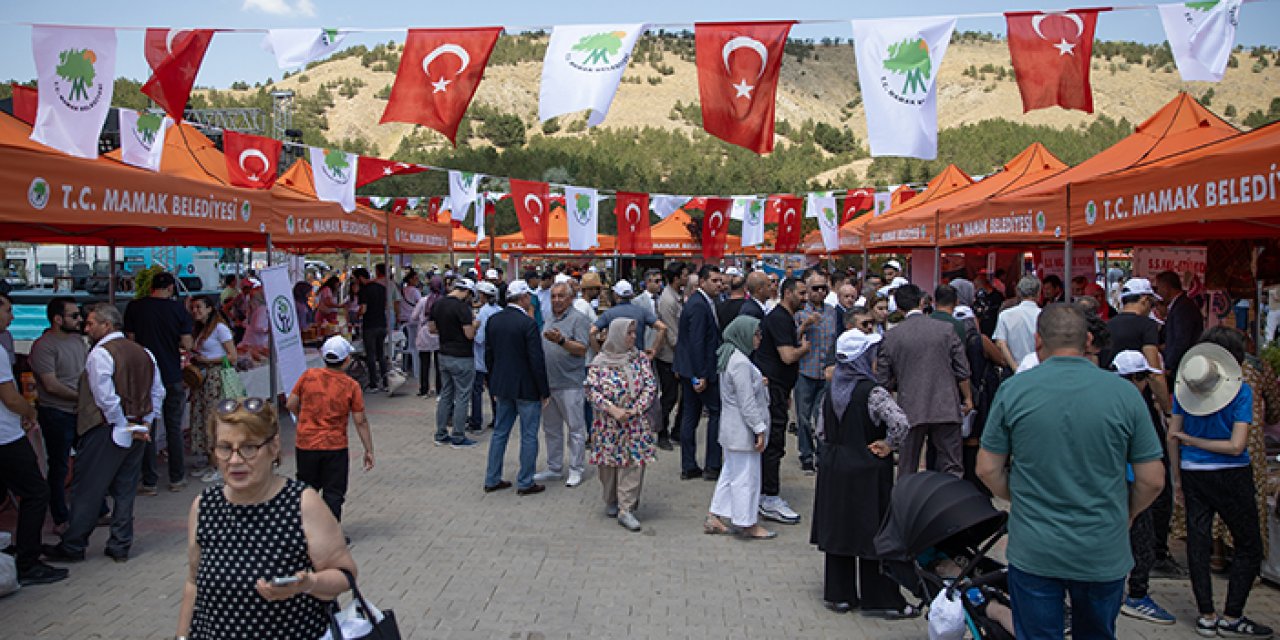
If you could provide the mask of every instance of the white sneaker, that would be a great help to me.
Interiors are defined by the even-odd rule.
[[[582,480],[582,476],[581,472],[571,470],[568,476],[568,478],[565,484],[568,487],[575,487],[581,484]]]
[[[216,483],[222,480],[221,472],[216,469],[212,469],[200,478],[203,483]]]
[[[563,478],[562,473],[549,471],[536,472],[533,478],[535,482],[543,482],[551,480],[559,480]]]
[[[790,508],[789,504],[783,499],[778,496],[766,496],[761,497],[759,508],[759,513],[764,518],[785,524],[796,524],[800,522],[800,515]]]

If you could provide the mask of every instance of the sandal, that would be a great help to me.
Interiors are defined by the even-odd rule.
[[[763,533],[757,534],[753,534],[749,533],[750,528],[738,529],[738,535],[745,540],[766,540],[776,538],[778,534],[776,531],[765,530],[762,528]]]
[[[717,518],[709,517],[704,522],[703,533],[710,535],[729,534],[732,530]]]

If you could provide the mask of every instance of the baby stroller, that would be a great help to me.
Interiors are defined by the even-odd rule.
[[[949,598],[958,593],[963,607],[965,625],[974,639],[1003,639],[1012,637],[999,622],[988,614],[989,605],[994,602],[1008,608],[1006,567],[985,555],[1005,534],[1007,514],[993,507],[990,500],[969,482],[949,474],[925,471],[903,477],[893,489],[888,510],[875,539],[875,546],[883,565],[883,571],[924,603],[930,602],[945,589]],[[946,566],[952,571],[939,571]]]

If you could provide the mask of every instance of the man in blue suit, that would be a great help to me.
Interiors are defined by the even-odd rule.
[[[717,359],[716,353],[722,341],[714,300],[721,290],[722,276],[717,266],[704,264],[698,273],[698,287],[685,303],[679,321],[679,340],[675,352],[674,370],[679,375],[682,388],[682,421],[680,430],[682,479],[703,477],[709,480],[718,480],[722,455],[718,440],[718,431],[721,406],[718,384]],[[696,428],[705,407],[708,411],[705,459],[705,473],[697,464]]]
[[[491,492],[511,487],[511,483],[501,478],[507,443],[517,415],[520,419],[520,447],[517,492],[520,496],[543,492],[546,486],[534,483],[542,402],[550,396],[540,334],[533,316],[533,305],[537,303],[528,284],[522,280],[515,280],[507,288],[506,308],[490,317],[485,328],[485,361],[489,376],[490,394],[497,402],[493,433],[490,443],[484,491]]]

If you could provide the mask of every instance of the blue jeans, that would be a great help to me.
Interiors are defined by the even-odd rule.
[[[438,354],[441,375],[436,418],[436,440],[442,440],[449,435],[449,426],[452,425],[453,439],[457,442],[466,436],[464,431],[474,383],[475,371],[473,357],[455,357]]]
[[[516,482],[517,489],[526,489],[533,485],[533,478],[536,467],[538,451],[538,435],[540,424],[542,404],[539,400],[516,400],[498,397],[494,431],[489,446],[485,485],[491,487],[496,485],[502,480],[503,464],[508,440],[518,413],[520,420],[520,436],[519,469]]]
[[[817,414],[821,409],[826,381],[822,379],[814,379],[800,374],[793,392],[797,415],[797,433],[800,462],[804,464],[813,462],[815,450],[814,441],[814,431],[817,421]]]
[[[48,465],[47,482],[49,489],[49,511],[55,524],[61,524],[68,521],[69,511],[65,488],[69,465],[70,452],[76,436],[77,414],[41,405],[38,409],[38,419],[44,439]]]
[[[1008,583],[1016,635],[1021,640],[1060,639],[1064,637],[1064,596],[1069,593],[1071,601],[1073,637],[1078,640],[1115,639],[1116,620],[1121,607],[1124,590],[1124,578],[1103,582],[1090,582],[1044,577],[1020,571],[1010,564],[1008,568]]]

